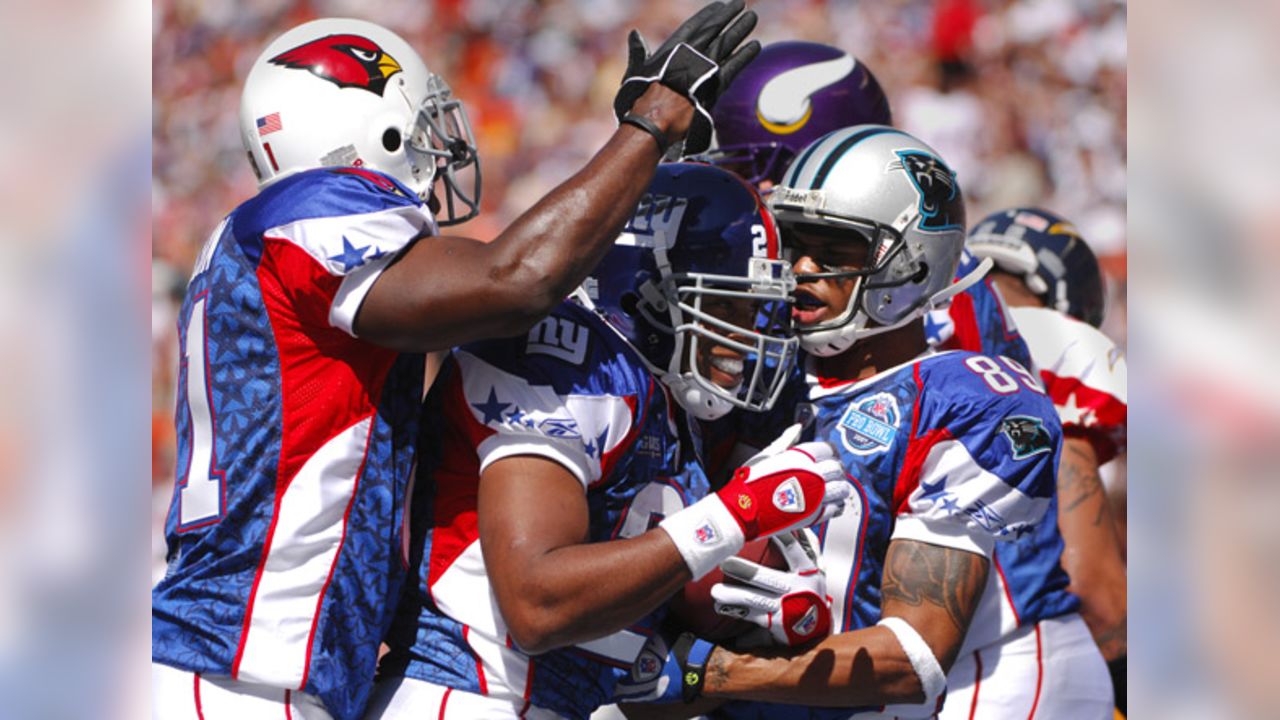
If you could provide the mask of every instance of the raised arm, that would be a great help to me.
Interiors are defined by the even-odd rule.
[[[589,163],[521,216],[489,244],[453,237],[424,238],[416,243],[383,272],[366,297],[353,325],[357,335],[374,343],[400,350],[419,351],[441,349],[476,339],[517,335],[532,326],[580,283],[603,257],[639,201],[666,146],[699,128],[719,92],[759,49],[756,42],[738,47],[755,25],[755,13],[742,13],[743,0],[709,4],[682,25],[669,40],[650,55],[633,32],[629,69],[615,107],[623,124]]]

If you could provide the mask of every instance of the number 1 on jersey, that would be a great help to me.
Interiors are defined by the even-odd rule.
[[[186,382],[183,389],[190,419],[191,441],[186,476],[178,481],[179,532],[212,523],[220,519],[223,512],[224,472],[215,468],[214,428],[210,394],[208,387],[205,332],[207,295],[194,302],[185,334],[183,348],[186,367]]]

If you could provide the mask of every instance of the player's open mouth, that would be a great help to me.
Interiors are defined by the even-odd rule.
[[[797,289],[795,293],[795,302],[792,314],[794,322],[801,326],[812,325],[819,321],[827,308],[827,304],[809,291],[802,289]]]

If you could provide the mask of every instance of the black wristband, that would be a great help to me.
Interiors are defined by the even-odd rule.
[[[660,158],[666,155],[669,144],[666,139],[664,134],[653,121],[645,117],[628,112],[620,118],[620,123],[632,125],[649,133],[654,139],[657,144]]]
[[[690,657],[690,652],[697,640],[693,633],[681,633],[671,650],[680,663],[681,667],[681,699],[685,704],[692,703],[701,695],[705,680],[705,668],[710,652],[700,657]]]

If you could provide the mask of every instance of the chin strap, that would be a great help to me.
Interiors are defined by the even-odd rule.
[[[946,288],[940,291],[930,298],[926,305],[926,312],[944,307],[952,298],[968,289],[983,279],[994,266],[994,261],[989,257],[983,259],[975,269],[962,278],[957,280]]]

